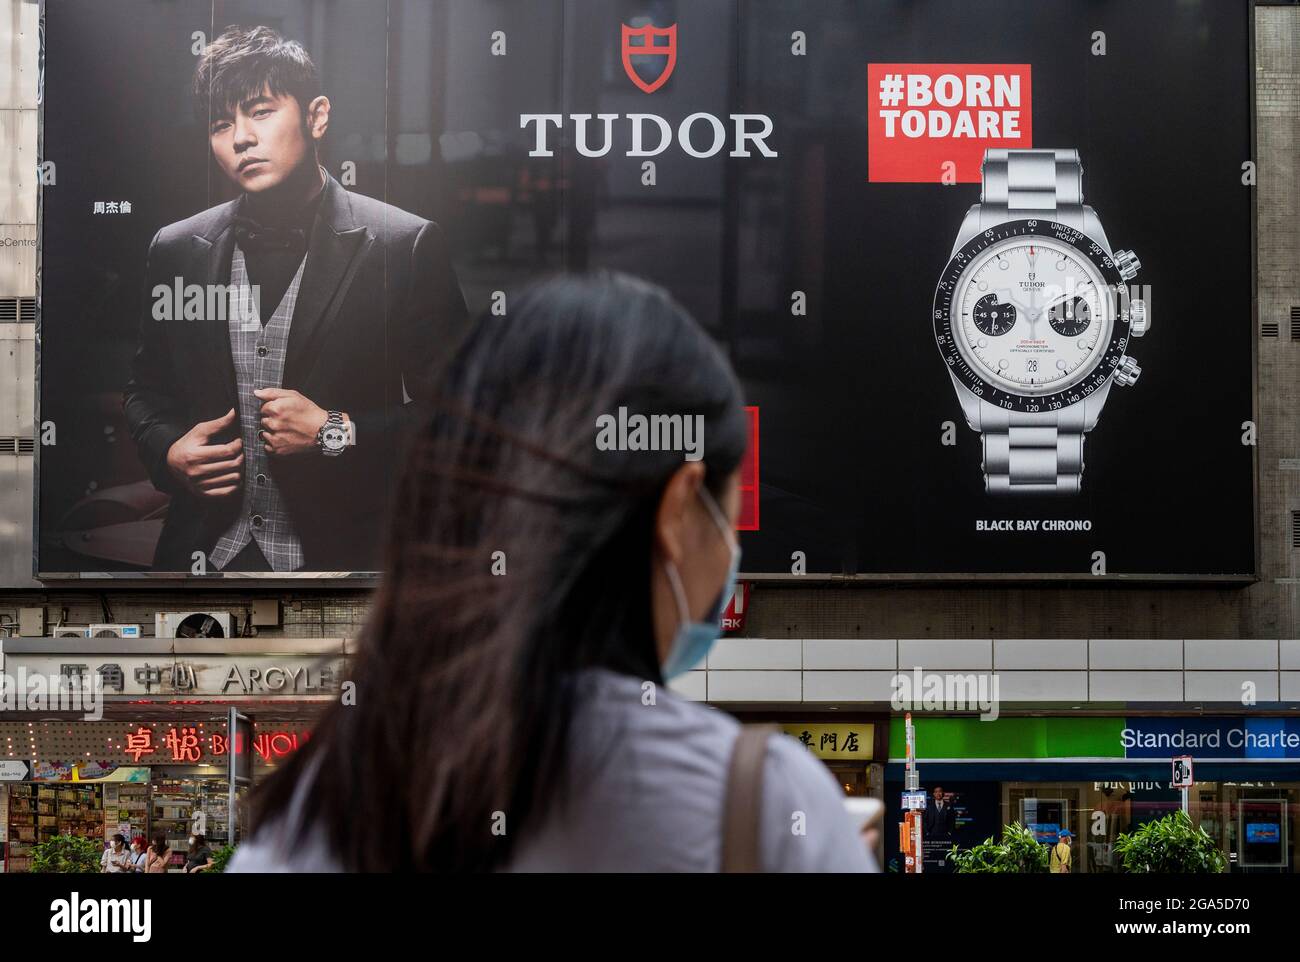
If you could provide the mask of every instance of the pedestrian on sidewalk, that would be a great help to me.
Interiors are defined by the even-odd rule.
[[[167,844],[165,833],[158,833],[148,851],[145,872],[151,874],[165,874],[168,870],[172,852]]]
[[[132,839],[131,848],[131,871],[134,873],[144,873],[146,868],[147,856],[147,841],[143,835],[137,835]]]
[[[1068,829],[1063,829],[1059,832],[1058,841],[1053,847],[1050,856],[1050,869],[1052,873],[1058,873],[1067,874],[1071,873],[1072,839],[1072,832]]]
[[[740,467],[751,435],[741,389],[721,349],[666,291],[624,274],[559,276],[513,298],[505,316],[483,316],[444,372],[433,411],[415,437],[398,487],[382,584],[350,671],[356,697],[334,702],[306,743],[257,790],[253,821],[263,827],[233,858],[234,871],[713,871],[743,868],[777,871],[870,871],[874,869],[830,771],[792,737],[745,734],[735,718],[674,691],[709,652],[739,565]]]
[[[127,848],[125,836],[121,834],[114,834],[101,856],[101,872],[107,874],[125,873],[132,871],[131,854]]]

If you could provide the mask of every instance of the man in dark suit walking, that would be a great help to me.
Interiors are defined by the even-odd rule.
[[[378,571],[378,551],[390,480],[414,403],[429,400],[434,378],[469,329],[466,307],[438,225],[374,199],[347,191],[318,164],[317,147],[328,129],[330,105],[307,51],[267,27],[229,29],[203,51],[193,89],[217,165],[243,192],[239,198],[162,228],[151,243],[146,274],[153,307],[146,315],[123,402],[130,431],[154,486],[172,496],[154,558],[154,571]]]

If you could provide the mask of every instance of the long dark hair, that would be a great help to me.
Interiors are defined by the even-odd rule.
[[[504,317],[484,315],[447,367],[431,417],[413,442],[396,497],[383,579],[351,669],[356,705],[332,705],[307,743],[263,785],[255,798],[255,821],[287,813],[296,782],[313,759],[320,760],[306,796],[304,822],[321,826],[345,869],[361,871],[493,869],[507,860],[521,832],[561,797],[575,670],[598,665],[660,683],[649,599],[656,505],[670,476],[683,463],[683,451],[602,451],[596,443],[598,418],[619,412],[702,417],[705,484],[717,495],[743,457],[748,434],[738,384],[719,348],[664,290],[621,274],[552,278],[520,296]]]

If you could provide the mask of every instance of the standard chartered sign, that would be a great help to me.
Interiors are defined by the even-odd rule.
[[[1129,725],[1121,731],[1120,738],[1127,757],[1162,757],[1185,753],[1205,757],[1258,758],[1281,757],[1300,757],[1300,723],[1293,719],[1261,717],[1257,718],[1206,718],[1184,719],[1175,718],[1129,719]]]

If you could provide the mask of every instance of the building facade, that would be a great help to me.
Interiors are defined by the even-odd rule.
[[[1223,321],[1254,330],[1254,408],[1239,419],[1256,444],[1256,578],[1245,584],[1200,584],[1149,579],[960,578],[751,577],[744,598],[744,630],[720,641],[702,667],[675,684],[679,693],[754,721],[776,721],[829,764],[849,793],[885,798],[892,827],[902,786],[900,678],[912,687],[922,785],[942,788],[956,817],[933,836],[926,858],[942,870],[942,843],[979,841],[1012,820],[1039,826],[1045,841],[1067,826],[1079,840],[1075,856],[1084,871],[1111,871],[1115,834],[1182,805],[1168,769],[1173,756],[1190,755],[1197,765],[1190,809],[1228,854],[1233,871],[1294,871],[1299,857],[1300,751],[1294,714],[1300,707],[1300,286],[1300,7],[1259,3],[1252,8],[1254,113],[1253,191],[1255,236],[1253,312]],[[256,770],[272,767],[278,750],[309,731],[313,714],[336,695],[349,646],[365,625],[373,579],[267,579],[200,584],[185,579],[37,578],[33,566],[40,430],[37,414],[40,208],[41,172],[41,5],[27,0],[0,0],[0,330],[0,640],[5,668],[59,673],[67,664],[117,665],[124,680],[102,721],[66,728],[59,716],[18,712],[0,719],[0,762],[11,762],[4,837],[20,846],[39,833],[44,794],[85,818],[115,825],[107,810],[140,811],[151,829],[175,818],[178,840],[207,788],[222,799],[220,733],[230,704],[246,707],[266,734]],[[107,781],[90,792],[66,786],[83,757],[125,771],[145,768],[143,797],[126,804]],[[463,276],[471,307],[482,306],[496,286],[487,270]],[[198,617],[207,638],[176,637],[185,616]],[[679,188],[689,200],[714,188],[705,177]],[[215,801],[206,809],[215,825],[225,812]],[[1131,499],[1159,498],[1159,492],[1137,488]],[[942,697],[924,697],[931,678]],[[204,664],[190,679],[185,663]]]

